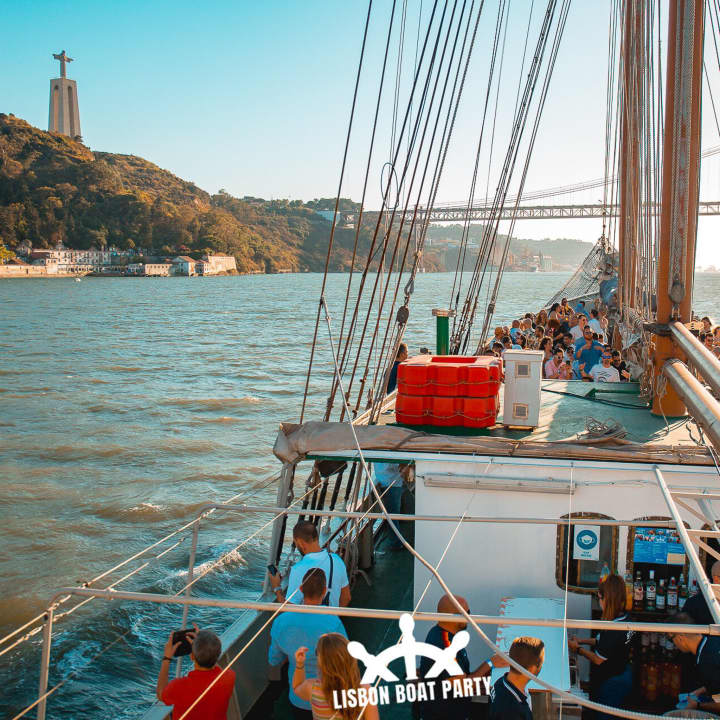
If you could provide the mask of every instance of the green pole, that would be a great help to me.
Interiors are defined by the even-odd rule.
[[[432,314],[436,316],[436,355],[447,355],[449,352],[449,318],[454,316],[454,311],[450,311],[441,309],[433,309]]]

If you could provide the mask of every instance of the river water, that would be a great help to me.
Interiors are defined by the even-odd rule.
[[[270,451],[280,422],[298,420],[321,278],[318,274],[211,278],[111,278],[6,280],[0,284],[0,505],[4,510],[0,531],[0,636],[39,613],[57,589],[87,580],[191,519],[201,505],[250,491],[279,468]],[[180,611],[94,601],[58,623],[53,640],[51,686],[75,673],[48,701],[48,718],[134,718],[152,699],[159,659],[167,632],[179,625]],[[194,587],[196,594],[254,599],[262,581],[269,531],[267,527]],[[0,716],[11,716],[35,699],[41,636],[36,637],[0,658]],[[435,343],[431,308],[447,306],[453,274],[421,274],[417,279],[406,338],[412,354]],[[506,274],[495,319],[505,323],[526,310],[537,310],[565,281],[567,273]],[[268,518],[219,519],[202,531],[197,564],[208,564],[261,528]],[[120,587],[126,589],[165,592],[182,588],[189,545],[188,540]],[[317,375],[313,378],[308,418],[321,415],[332,371],[325,325],[319,335]],[[720,275],[697,275],[695,308],[701,314],[715,314],[720,293]],[[327,298],[336,334],[348,276],[330,276]],[[190,616],[220,632],[239,613],[207,611]],[[254,491],[254,499],[274,504],[274,488]],[[100,658],[91,659],[115,640]]]

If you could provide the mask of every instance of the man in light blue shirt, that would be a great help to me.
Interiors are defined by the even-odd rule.
[[[296,547],[303,557],[292,566],[289,574],[286,595],[281,590],[282,577],[279,573],[270,576],[269,580],[279,602],[284,601],[286,596],[290,602],[300,605],[303,601],[303,594],[301,584],[306,572],[312,568],[317,567],[323,570],[327,584],[327,593],[321,604],[344,607],[349,605],[351,597],[347,572],[344,561],[336,554],[320,547],[317,529],[312,521],[300,521],[293,527],[293,540]]]
[[[319,638],[325,633],[338,633],[347,638],[347,633],[340,619],[334,615],[308,614],[296,612],[283,612],[274,620],[270,634],[271,639],[268,657],[268,661],[271,666],[277,666],[288,660],[289,696],[295,720],[311,720],[312,716],[310,703],[298,697],[293,690],[292,680],[295,670],[295,653],[297,649],[304,646],[308,648],[306,656],[306,677],[318,677],[317,662],[315,651]],[[312,568],[305,573],[301,586],[304,605],[320,605],[327,591],[325,574],[320,568]]]

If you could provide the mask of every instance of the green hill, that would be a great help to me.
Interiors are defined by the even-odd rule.
[[[240,272],[321,271],[324,267],[330,224],[314,211],[322,208],[324,200],[306,204],[299,201],[267,201],[257,198],[235,198],[222,191],[214,196],[141,158],[132,156],[90,151],[86,146],[65,136],[44,132],[11,115],[0,114],[0,241],[11,249],[26,239],[35,247],[53,247],[59,242],[76,249],[114,245],[121,249],[139,248],[148,254],[168,255],[180,253],[197,255],[210,251],[235,255]],[[348,270],[351,261],[354,231],[349,228],[337,228],[331,270]],[[360,250],[366,254],[372,230],[364,226],[360,235]],[[351,201],[343,201],[343,208],[352,209]]]
[[[148,255],[188,254],[195,257],[211,252],[235,255],[239,272],[323,271],[331,224],[316,212],[334,208],[334,199],[323,198],[308,202],[280,200],[268,201],[255,197],[235,198],[222,190],[214,196],[139,157],[91,151],[88,147],[63,135],[41,131],[13,115],[0,114],[0,245],[12,249],[27,239],[35,247],[54,247],[61,241],[68,249],[113,246],[123,249],[138,249]],[[337,226],[330,270],[349,271],[355,236],[354,228]],[[587,251],[585,242],[548,240],[542,251],[556,257],[573,257],[563,262],[580,262]],[[368,253],[377,213],[367,213],[359,237],[356,268],[360,270]],[[429,246],[422,260],[427,271],[446,270],[446,253]],[[460,237],[461,225],[429,228],[429,237]],[[355,212],[360,206],[347,199],[341,199],[340,211]],[[513,252],[521,244],[535,245],[530,241],[513,241]],[[480,226],[472,226],[471,237],[481,232]]]

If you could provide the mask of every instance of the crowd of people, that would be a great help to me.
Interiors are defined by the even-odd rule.
[[[284,610],[272,622],[267,663],[274,668],[287,664],[289,700],[295,720],[355,720],[362,709],[365,720],[379,720],[380,711],[373,701],[339,707],[336,700],[350,690],[370,692],[370,687],[362,684],[359,664],[348,649],[348,635],[341,619],[336,615]],[[185,717],[189,720],[225,720],[235,681],[235,673],[229,669],[223,673],[217,663],[221,653],[221,641],[212,631],[195,629],[188,634],[194,668],[187,676],[169,681],[168,674],[178,646],[171,635],[166,645],[157,684],[157,697],[173,709],[173,720]],[[602,630],[591,638],[568,637],[568,649],[590,662],[590,699],[610,707],[623,708],[632,690],[633,675],[630,663],[634,632],[624,629]],[[286,595],[280,590],[278,581],[273,579],[278,599],[310,607],[351,601],[342,559],[333,553],[316,550],[317,536],[312,521],[299,521],[292,532],[304,557],[295,565],[302,574],[297,588],[291,571]],[[494,668],[509,668],[493,684],[489,694],[488,720],[530,720],[532,714],[527,687],[530,678],[497,655],[482,662],[473,669],[464,643],[458,643],[454,658],[463,675],[432,674],[433,660],[423,656],[417,670],[418,682],[430,677],[436,680],[489,678],[481,687],[490,688],[489,677]],[[720,714],[720,637],[679,632],[669,635],[678,650],[694,656],[694,691],[685,695],[685,706]],[[415,717],[424,720],[471,720],[477,707],[468,695],[424,698],[417,704]],[[627,623],[625,580],[615,573],[600,581],[598,596],[602,621]],[[532,675],[539,675],[545,659],[545,646],[539,638],[518,637],[512,643],[507,655]],[[667,622],[681,625],[710,624],[714,621],[701,594],[688,599],[681,611]],[[454,619],[437,623],[428,632],[424,643],[446,652],[458,632],[466,629],[466,622]],[[469,605],[464,597],[444,595],[437,604],[437,613],[455,615],[457,601],[468,613]],[[720,583],[720,560],[710,571],[713,582]],[[334,587],[329,573],[337,579]],[[598,718],[612,717],[599,713]]]
[[[535,314],[528,312],[521,318],[513,320],[510,326],[499,326],[495,328],[493,338],[486,348],[486,353],[502,357],[507,350],[538,350],[543,352],[542,375],[544,379],[577,380],[592,382],[625,382],[632,379],[631,372],[620,351],[612,349],[607,311],[597,299],[589,309],[584,301],[579,301],[573,308],[564,297],[561,302],[553,304],[548,312],[544,308]]]
[[[575,380],[590,382],[625,382],[638,379],[641,368],[633,368],[623,357],[622,352],[612,348],[607,311],[598,298],[588,307],[586,301],[580,301],[573,307],[564,297],[560,303],[554,303],[547,312],[544,308],[535,314],[528,312],[521,318],[513,320],[510,326],[499,326],[494,329],[494,337],[485,349],[485,353],[502,357],[507,350],[538,350],[543,352],[542,375],[544,379]],[[701,318],[702,328],[697,334],[699,339],[716,357],[720,357],[720,325],[715,326],[708,316]]]

